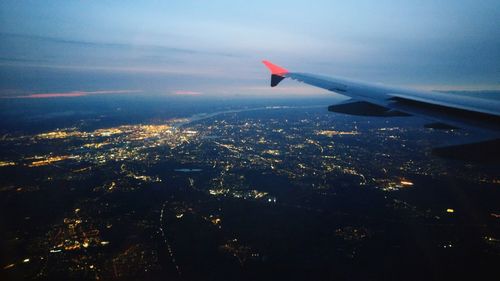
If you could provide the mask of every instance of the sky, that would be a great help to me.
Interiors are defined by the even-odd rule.
[[[500,0],[452,0],[306,1],[283,0],[269,1],[170,0],[166,1],[131,1],[125,0],[79,1],[57,0],[37,1],[1,0],[0,5],[0,97],[14,97],[47,94],[78,96],[90,94],[133,93],[200,96],[247,96],[324,95],[324,91],[305,86],[293,81],[285,81],[277,88],[269,89],[269,75],[260,60],[268,59],[293,71],[331,75],[384,84],[430,90],[500,90]]]

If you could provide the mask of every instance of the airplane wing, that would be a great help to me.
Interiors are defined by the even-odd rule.
[[[487,99],[441,92],[430,92],[399,88],[345,79],[305,73],[293,72],[267,61],[262,61],[271,72],[271,87],[277,86],[283,79],[288,78],[343,95],[352,98],[348,102],[328,107],[330,111],[338,112],[355,115],[389,117],[414,115],[427,117],[437,121],[436,128],[464,128],[490,132],[496,137],[500,137],[500,97],[496,100]]]

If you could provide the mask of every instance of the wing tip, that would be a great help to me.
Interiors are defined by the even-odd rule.
[[[270,71],[272,75],[283,76],[285,75],[290,72],[288,70],[284,68],[274,64],[267,60],[263,60],[262,62]]]

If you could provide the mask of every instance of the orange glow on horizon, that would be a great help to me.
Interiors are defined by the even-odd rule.
[[[17,96],[5,97],[6,98],[14,98],[33,99],[46,98],[69,97],[78,97],[91,95],[108,94],[115,94],[134,93],[138,93],[143,91],[135,90],[104,90],[102,91],[76,91],[64,92],[44,93],[34,94]]]

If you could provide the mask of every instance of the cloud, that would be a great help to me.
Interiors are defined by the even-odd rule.
[[[93,95],[112,94],[138,93],[143,91],[137,90],[107,90],[105,91],[78,91],[64,92],[42,93],[15,96],[5,97],[3,98],[12,98],[33,99],[53,98],[64,97],[77,97]]]
[[[187,48],[171,46],[148,44],[119,43],[113,42],[103,42],[91,41],[68,39],[46,36],[35,35],[15,33],[0,32],[0,38],[4,39],[12,39],[17,40],[22,39],[36,42],[36,44],[40,44],[42,42],[76,46],[81,47],[104,48],[108,48],[116,50],[120,49],[125,50],[133,50],[142,49],[151,52],[160,53],[181,53],[189,55],[198,54],[202,54],[214,56],[231,57],[241,57],[243,55],[226,52],[220,52],[212,51],[196,48]]]
[[[196,91],[180,90],[177,90],[173,91],[174,96],[175,95],[188,96],[199,96],[203,94],[204,93]]]

